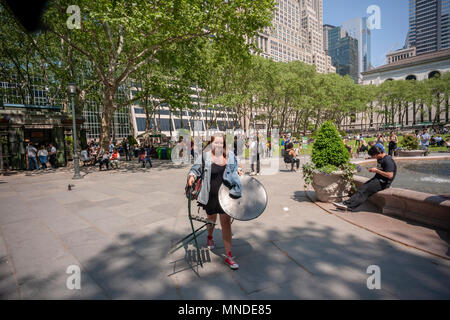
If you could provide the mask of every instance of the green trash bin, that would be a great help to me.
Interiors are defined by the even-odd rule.
[[[167,159],[171,160],[171,156],[172,148],[168,148],[167,151]]]
[[[157,148],[157,152],[158,158],[160,161],[162,158],[162,148],[158,147],[160,148]]]

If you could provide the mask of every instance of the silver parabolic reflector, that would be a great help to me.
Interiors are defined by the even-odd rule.
[[[241,198],[236,199],[229,196],[230,189],[224,184],[220,187],[218,196],[220,204],[226,214],[237,220],[243,221],[247,221],[255,219],[263,213],[267,205],[268,199],[267,193],[263,185],[255,178],[248,176],[241,176],[240,178],[242,186],[242,194]]]

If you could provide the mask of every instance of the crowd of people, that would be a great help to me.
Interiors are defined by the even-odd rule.
[[[121,157],[121,153],[125,157],[124,161],[131,161],[137,157],[138,163],[142,163],[142,167],[146,168],[148,163],[150,168],[153,167],[151,156],[155,157],[157,154],[156,149],[153,145],[145,144],[141,146],[134,144],[132,147],[125,139],[120,143],[111,143],[108,151],[98,145],[95,140],[90,143],[89,146],[81,151],[81,160],[85,166],[90,165],[94,166],[98,164],[101,171],[104,166],[108,170],[114,168],[118,169]]]
[[[112,168],[119,168],[121,157],[125,161],[132,161],[134,157],[143,168],[153,167],[152,159],[158,156],[156,147],[150,143],[145,143],[130,145],[127,139],[117,143],[111,143],[108,150],[104,150],[94,139],[87,147],[81,151],[81,160],[84,166],[91,165],[99,165],[100,171],[104,166],[108,170]],[[364,157],[372,147],[377,146],[382,151],[392,157],[397,155],[397,151],[402,149],[399,145],[399,138],[394,131],[387,133],[378,132],[375,137],[366,136],[361,133],[355,135],[355,145],[351,144],[348,138],[354,137],[345,137],[343,141],[352,158]],[[56,149],[53,144],[43,145],[33,145],[30,141],[26,148],[26,159],[29,170],[46,170],[56,168]],[[250,149],[251,175],[258,175],[260,171],[260,157],[270,157],[272,147],[270,139],[264,144],[259,134],[256,134],[255,139],[245,138],[245,147]],[[419,141],[421,149],[428,153],[431,146],[450,148],[450,138],[443,139],[449,132],[446,127],[439,131],[425,129],[407,134],[416,136]],[[293,171],[295,165],[299,170],[299,158],[302,142],[290,134],[281,134],[281,142],[282,156],[287,164],[291,162]],[[194,157],[193,140],[191,138],[191,156]],[[235,138],[235,150],[237,150],[237,142]],[[308,144],[314,142],[309,139]],[[298,147],[294,148],[297,143]]]
[[[26,147],[26,157],[29,171],[39,170],[56,169],[56,150],[55,146],[51,143],[47,145],[39,145],[39,150],[31,143],[33,142],[28,142],[28,145]],[[50,168],[48,168],[47,163],[50,163]]]
[[[354,146],[350,144],[348,139],[342,139],[352,158],[361,157],[361,153],[366,154],[372,146],[377,146],[384,152],[392,157],[397,155],[397,151],[402,149],[399,143],[399,138],[393,130],[388,133],[384,133],[378,132],[376,135],[374,140],[368,141],[367,140],[372,137],[364,137],[363,134],[356,134],[355,138],[356,140]],[[429,130],[426,128],[422,130],[416,130],[413,132],[406,133],[403,135],[413,135],[417,137],[421,150],[424,150],[428,155],[431,146],[440,147],[445,147],[450,148],[450,138],[445,139],[441,136],[448,133],[448,131],[445,127],[442,133],[435,131],[430,135]]]

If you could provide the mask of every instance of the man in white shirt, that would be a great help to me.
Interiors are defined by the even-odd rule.
[[[251,171],[250,176],[256,175],[260,175],[260,158],[264,153],[264,146],[262,142],[261,143],[259,134],[256,134],[256,136],[254,136],[250,145],[250,153]],[[255,169],[255,163],[256,165],[256,172]]]
[[[423,133],[420,137],[421,147],[423,151],[424,149],[427,153],[429,150],[429,146],[431,137],[430,136],[427,131],[427,129],[425,129],[424,128]]]
[[[29,170],[35,170],[39,169],[36,157],[37,155],[37,149],[33,146],[31,142],[29,142],[27,148],[26,146],[27,157],[28,155]]]

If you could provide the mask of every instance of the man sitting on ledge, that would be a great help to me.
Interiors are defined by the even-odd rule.
[[[362,186],[359,189],[350,199],[341,203],[332,203],[335,207],[341,210],[345,210],[352,211],[366,201],[369,197],[378,192],[390,187],[390,186],[396,175],[397,169],[396,162],[378,146],[373,146],[368,153],[372,158],[377,159],[378,164],[377,168],[369,168],[368,170],[376,174],[373,178],[368,181]]]

